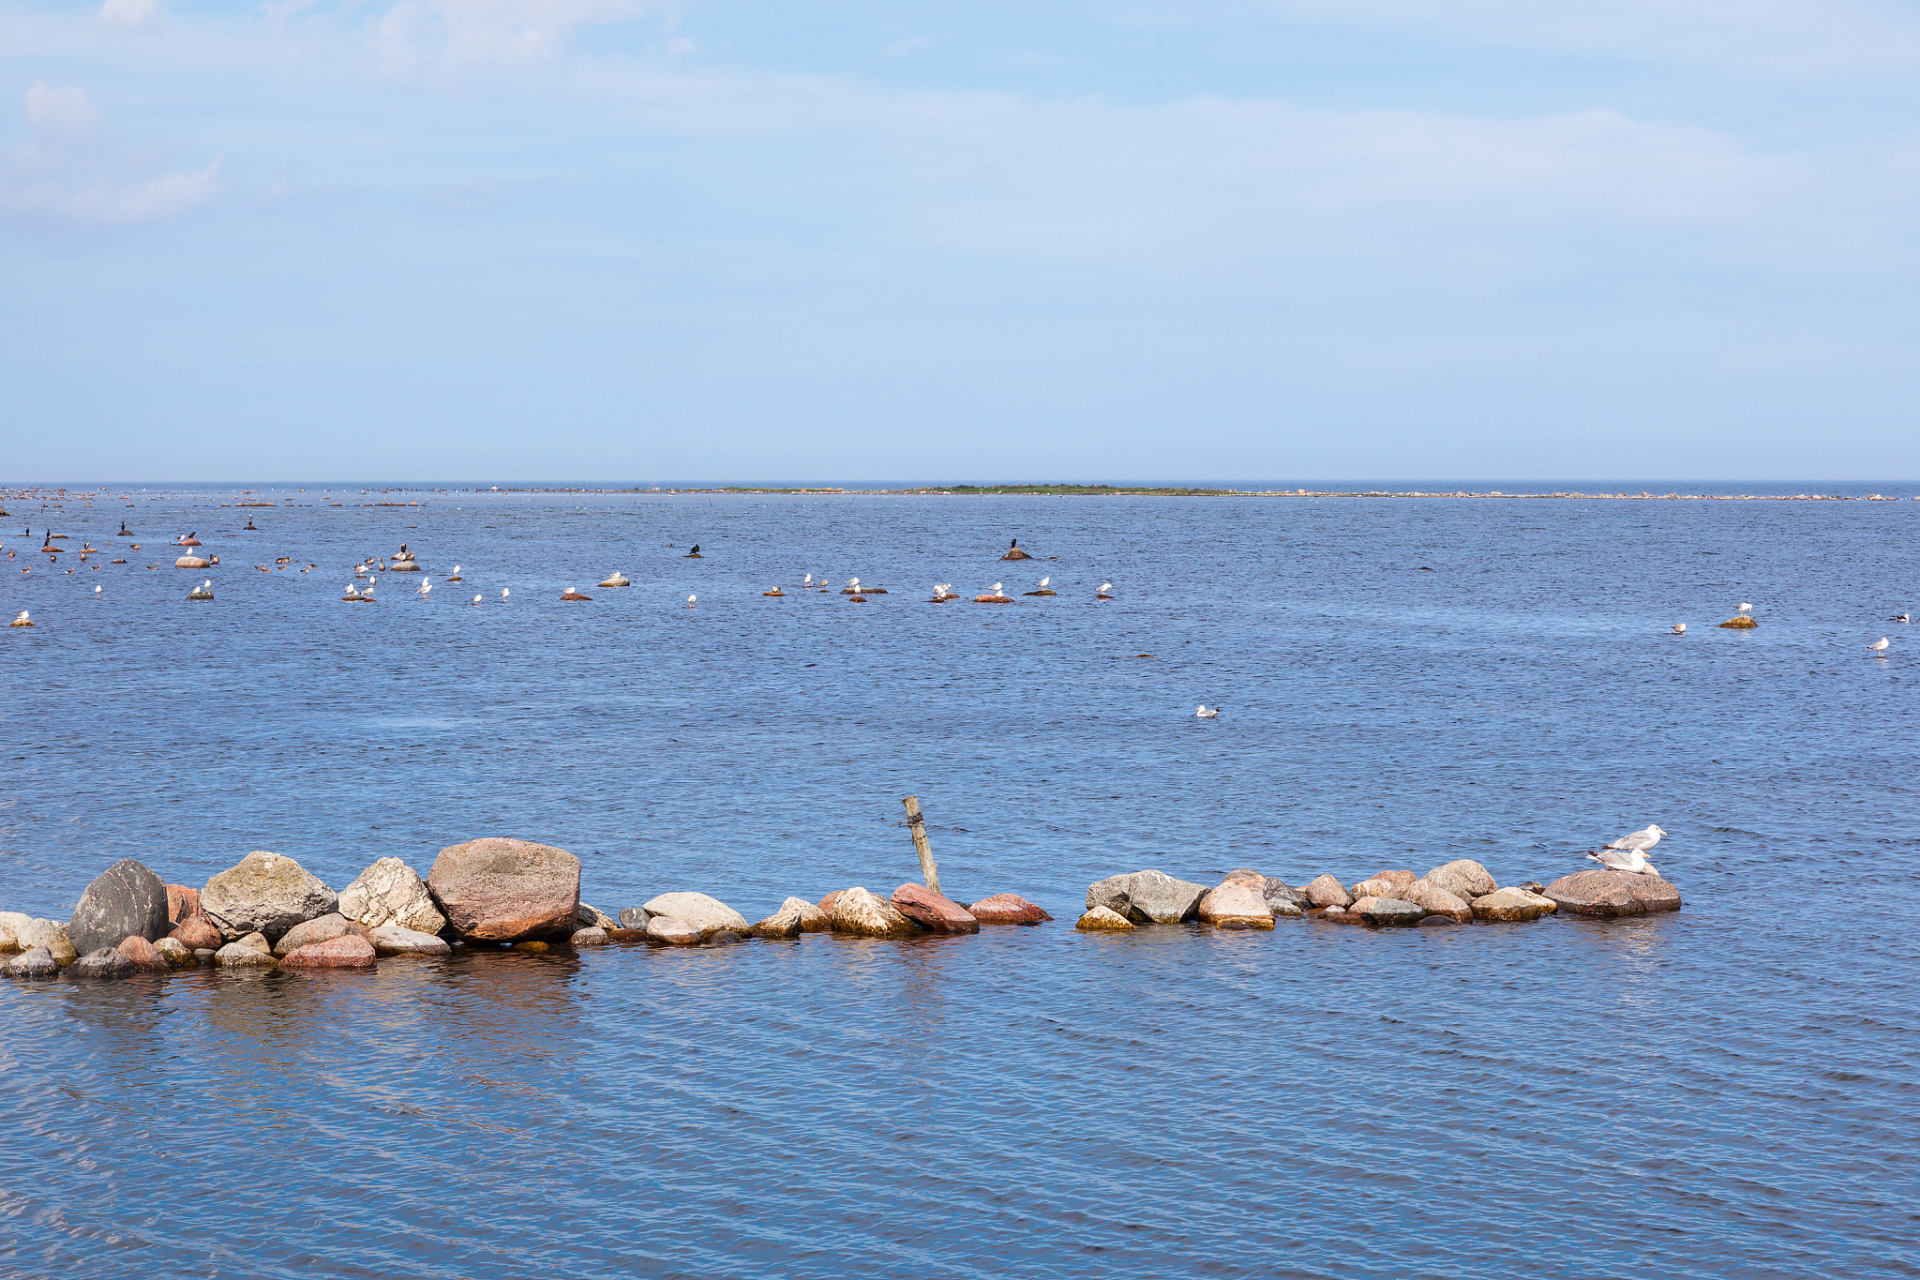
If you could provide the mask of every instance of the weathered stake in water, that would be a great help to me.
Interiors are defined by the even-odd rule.
[[[936,894],[941,894],[937,873],[937,868],[924,827],[924,819],[915,796],[908,796],[902,802],[908,815],[909,824],[923,873],[923,880],[927,888]]]

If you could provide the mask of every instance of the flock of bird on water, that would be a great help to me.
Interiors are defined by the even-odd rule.
[[[421,572],[416,556],[404,543],[393,557],[367,556],[354,568],[355,578],[347,584],[342,599],[347,602],[374,603],[377,572]],[[839,592],[854,602],[865,603],[870,595],[887,595],[886,589],[862,585],[855,576]],[[976,603],[1013,603],[1013,599],[1004,593],[1004,582],[995,582],[990,589],[974,597]],[[962,597],[952,592],[952,583],[935,583],[930,603],[945,603]],[[832,589],[824,575],[817,579],[809,572],[796,590],[825,592]],[[213,581],[208,578],[187,594],[190,601],[213,601]],[[1722,626],[1752,626],[1752,603],[1742,601],[1734,619]],[[604,589],[631,586],[631,580],[618,570],[596,585]],[[1884,636],[1865,647],[1870,657],[1885,657],[1891,640]],[[1037,589],[1023,594],[1046,597],[1059,594],[1050,587],[1050,577],[1041,577]],[[172,545],[182,548],[201,547],[196,531],[180,536]],[[593,598],[570,586],[560,597],[563,601],[589,601]],[[46,530],[43,552],[58,553],[52,542],[66,537]],[[432,580],[423,575],[415,594],[423,599],[432,593]],[[1196,717],[1209,719],[1218,718],[1221,709],[1198,705]],[[23,609],[9,626],[33,627],[29,611]],[[1111,601],[1112,582],[1102,582],[1094,598]],[[461,583],[461,565],[455,564],[444,583]],[[1673,623],[1667,635],[1687,636],[1687,623]],[[1031,558],[1018,550],[1017,539],[1012,541],[1007,559]],[[100,553],[88,543],[78,553],[81,559]],[[788,594],[776,585],[761,594],[783,598]],[[1911,616],[1903,612],[1886,619],[1907,625]],[[291,565],[291,557],[279,557],[274,567],[283,570]],[[682,558],[703,558],[698,543]],[[118,537],[135,537],[122,519]],[[473,606],[483,605],[484,595],[476,592],[469,603]],[[686,608],[697,608],[697,594],[688,594]],[[499,599],[511,600],[510,588],[501,588]],[[307,573],[319,567],[310,563],[298,572]],[[261,572],[272,572],[264,565],[255,565]],[[95,596],[102,594],[102,586],[94,587]],[[256,530],[250,518],[245,529]],[[24,536],[31,538],[30,525]]]

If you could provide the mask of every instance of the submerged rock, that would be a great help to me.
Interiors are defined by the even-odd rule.
[[[1324,908],[1337,906],[1343,908],[1351,905],[1353,899],[1343,884],[1330,874],[1322,874],[1304,886],[1302,893],[1313,907]]]
[[[34,946],[16,957],[4,968],[5,975],[10,978],[26,980],[41,980],[57,978],[61,968],[47,946]]]
[[[376,964],[376,952],[372,943],[356,933],[344,933],[330,939],[311,943],[287,954],[281,962],[291,968],[370,968]]]
[[[1137,923],[1173,924],[1196,917],[1201,899],[1209,892],[1209,886],[1177,880],[1155,868],[1106,878],[1090,885],[1086,901],[1087,911],[1103,906]]]
[[[448,926],[444,915],[434,904],[427,883],[402,859],[387,856],[370,865],[339,894],[340,915],[374,929],[389,924],[422,933],[437,934]]]
[[[103,947],[94,950],[75,961],[68,969],[68,976],[74,978],[101,979],[114,979],[128,977],[138,971],[137,966],[114,948]]]
[[[1402,899],[1368,896],[1359,899],[1348,908],[1346,914],[1356,916],[1366,924],[1376,927],[1415,927],[1427,912],[1417,904]]]
[[[1660,877],[1605,869],[1592,869],[1561,877],[1545,888],[1544,896],[1554,902],[1561,911],[1583,916],[1608,918],[1677,910],[1683,905],[1677,888]]]
[[[201,908],[226,939],[232,939],[256,930],[276,939],[295,925],[336,910],[338,895],[291,858],[269,852],[255,850],[232,867],[211,877],[201,895]]]
[[[570,937],[569,942],[576,949],[585,947],[606,946],[609,942],[608,931],[597,926],[593,926],[576,930]]]
[[[397,924],[389,924],[374,928],[369,939],[377,955],[389,956],[398,955],[447,956],[451,951],[449,944],[436,935],[410,929]]]
[[[87,885],[68,922],[68,933],[77,951],[86,954],[117,946],[125,938],[135,934],[148,942],[168,932],[168,898],[164,882],[143,864],[127,858],[113,864]]]
[[[724,930],[743,932],[750,928],[749,922],[737,911],[715,898],[699,892],[674,892],[656,896],[643,906],[652,917],[664,916],[681,920],[697,928],[705,938]]]
[[[485,838],[443,848],[433,864],[427,882],[433,901],[460,937],[479,941],[506,942],[570,935],[578,926],[580,867],[579,859],[564,849],[514,839]]]
[[[905,883],[896,889],[891,898],[891,905],[904,916],[927,931],[954,934],[977,934],[980,926],[978,920],[965,908],[924,885]]]
[[[705,940],[705,934],[691,922],[668,916],[654,916],[649,919],[646,930],[649,942],[665,945],[697,945]]]
[[[1448,927],[1455,926],[1461,922],[1444,915],[1428,915],[1419,920],[1418,927]]]
[[[1252,878],[1260,883],[1257,889],[1244,879],[1236,880],[1230,877],[1204,895],[1199,902],[1196,913],[1201,921],[1217,928],[1239,928],[1271,930],[1273,926],[1273,915],[1264,895],[1264,878],[1256,874]]]
[[[1131,920],[1112,909],[1104,906],[1095,906],[1082,915],[1076,923],[1075,928],[1082,931],[1129,931],[1136,927]]]
[[[1054,919],[1048,913],[1038,906],[1015,894],[1001,893],[972,903],[967,909],[981,925],[1033,925]]]
[[[1475,898],[1494,892],[1498,887],[1495,880],[1482,864],[1470,859],[1459,859],[1430,870],[1422,878],[1433,886],[1470,903]]]
[[[918,932],[918,926],[889,902],[879,898],[859,885],[839,891],[834,897],[829,927],[834,932],[870,937],[889,938],[909,937]]]
[[[1479,920],[1494,922],[1524,922],[1536,920],[1557,908],[1552,900],[1518,887],[1509,887],[1475,899],[1472,905],[1474,917]]]

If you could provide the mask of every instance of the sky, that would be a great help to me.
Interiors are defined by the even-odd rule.
[[[1850,0],[1096,0],[804,4],[793,0],[0,0],[0,480],[870,481],[1455,478],[1913,479],[1920,463],[1920,5]]]

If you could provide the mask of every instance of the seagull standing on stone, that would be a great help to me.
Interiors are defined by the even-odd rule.
[[[476,594],[473,598],[472,603],[475,607],[481,605],[483,598],[481,594]]]
[[[687,607],[692,608],[696,607],[697,595],[691,593],[687,599]]]
[[[1665,831],[1655,823],[1645,828],[1628,834],[1606,845],[1600,850],[1588,853],[1586,857],[1609,869],[1645,875],[1651,868],[1644,855],[1658,844]]]
[[[1740,604],[1737,611],[1740,615],[1747,616],[1751,615],[1753,607],[1751,603],[1742,601]]]

